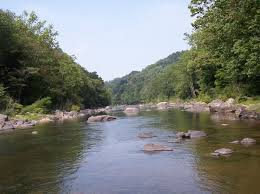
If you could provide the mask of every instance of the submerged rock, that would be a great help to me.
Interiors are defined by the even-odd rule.
[[[213,156],[224,156],[222,155],[226,156],[224,155],[229,155],[233,153],[233,150],[232,150],[228,148],[223,148],[216,150],[212,153],[210,154]]]
[[[106,115],[100,115],[96,116],[92,116],[88,118],[87,122],[98,122],[111,121],[116,119],[117,118],[112,116]]]
[[[187,133],[181,132],[179,132],[175,135],[179,138],[199,138],[207,136],[207,135],[206,133],[202,131],[192,130],[188,130],[188,131]]]
[[[243,144],[248,145],[257,143],[256,142],[256,140],[251,138],[245,138],[241,140],[240,143]]]
[[[173,139],[168,141],[168,143],[181,143],[182,142],[182,138],[176,138],[178,139]]]
[[[36,131],[32,131],[33,136],[34,135],[38,134],[38,132]]]
[[[220,124],[223,126],[228,126],[228,124],[224,123]]]
[[[148,152],[163,151],[172,151],[174,150],[170,147],[164,146],[164,145],[149,143],[151,144],[147,144],[145,146],[144,144],[143,151]]]
[[[190,138],[199,138],[207,136],[207,135],[204,131],[190,130],[189,130],[186,136],[189,135]]]
[[[138,136],[140,138],[152,138],[157,136],[155,135],[151,132],[142,132],[144,133],[139,133]]]
[[[238,140],[233,141],[228,143],[235,144],[239,144],[241,142]]]

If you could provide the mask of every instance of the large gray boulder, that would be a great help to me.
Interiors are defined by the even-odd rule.
[[[88,118],[87,122],[98,122],[111,121],[116,119],[116,117],[108,115],[99,115],[97,116],[92,116]]]
[[[214,100],[210,103],[208,104],[210,112],[216,112],[227,113],[231,113],[229,112],[235,113],[235,112],[237,108],[234,103],[234,100],[233,99],[229,99],[229,100],[225,102],[219,99],[215,99],[217,100]]]
[[[151,144],[148,144],[144,145],[143,150],[143,151],[148,152],[164,151],[172,151],[174,150],[170,147],[164,146],[164,145],[149,143]]]

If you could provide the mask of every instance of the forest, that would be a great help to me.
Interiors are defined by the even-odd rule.
[[[0,10],[0,95],[0,111],[8,114],[12,114],[30,112],[42,113],[57,109],[66,110],[85,108],[100,107],[110,104],[110,95],[107,90],[103,81],[95,72],[89,72],[84,68],[75,62],[75,58],[62,51],[57,40],[58,32],[54,29],[52,25],[48,25],[46,21],[41,21],[37,15],[33,12],[29,13],[25,12],[19,16],[10,11]]]
[[[225,99],[232,97],[238,101],[245,100],[249,98],[259,98],[260,92],[260,4],[259,0],[248,0],[244,1],[238,0],[191,0],[189,8],[194,20],[192,24],[193,30],[191,34],[185,34],[185,39],[190,44],[190,49],[186,51],[174,53],[171,61],[168,57],[165,59],[147,67],[140,72],[133,72],[121,78],[118,78],[107,83],[112,93],[112,102],[115,104],[131,104],[163,100],[168,100],[176,98],[185,100],[190,99],[195,99],[207,102],[217,98]],[[160,63],[165,60],[164,66]]]

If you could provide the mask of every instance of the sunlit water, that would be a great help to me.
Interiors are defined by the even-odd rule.
[[[110,193],[208,193],[260,193],[260,123],[256,121],[220,121],[206,113],[197,114],[179,111],[167,111],[159,112],[153,111],[151,112],[143,112],[136,116],[128,117],[122,114],[117,115],[118,119],[110,122],[87,124],[83,121],[76,121],[38,126],[33,129],[22,130],[8,134],[1,134],[0,139],[0,193],[93,193],[97,194]],[[167,143],[177,131],[185,131],[190,129],[203,130],[208,133],[208,137],[197,140],[187,140],[181,143]],[[175,151],[169,152],[161,152],[153,154],[148,154],[141,151],[145,143],[158,143],[173,147]],[[223,147],[232,148],[235,152],[229,158],[214,158],[210,156],[211,151]],[[247,147],[240,145],[234,145],[227,143],[245,137],[251,137],[257,140],[258,144]],[[143,140],[137,137],[138,132],[154,132],[157,137]],[[32,135],[32,130],[37,130],[39,135]],[[226,122],[229,126],[221,126]]]

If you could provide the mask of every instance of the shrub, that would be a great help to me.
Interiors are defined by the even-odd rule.
[[[29,113],[36,113],[43,114],[48,113],[48,112],[50,108],[51,102],[51,98],[49,97],[45,97],[47,98],[43,98],[39,100],[38,100],[32,104],[24,107],[25,108],[22,108],[21,112],[22,114]]]
[[[76,105],[72,105],[71,107],[71,111],[74,111],[79,112],[80,110],[80,106]]]

